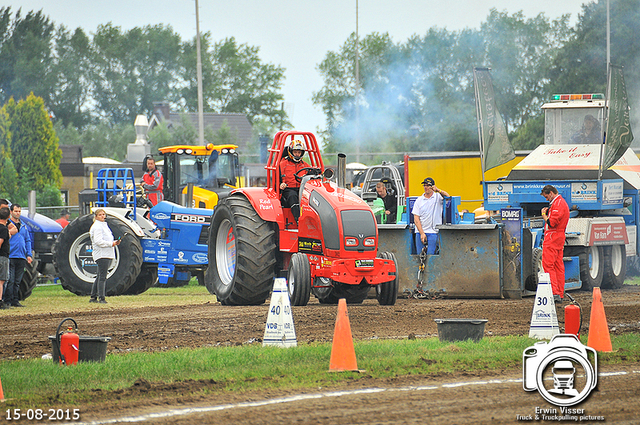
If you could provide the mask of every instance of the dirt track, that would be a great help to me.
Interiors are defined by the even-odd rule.
[[[71,316],[76,319],[83,335],[110,336],[109,353],[168,350],[179,347],[223,346],[259,342],[263,337],[268,305],[249,307],[225,307],[213,302],[195,305],[155,308],[119,309],[108,306],[89,312],[31,315],[20,316],[20,320],[3,320],[3,336],[0,340],[0,359],[37,358],[51,351],[48,339],[62,318]],[[522,383],[504,383],[492,387],[491,391],[475,386],[418,391],[389,391],[373,394],[338,397],[266,407],[236,408],[213,416],[201,416],[201,423],[234,423],[242,418],[244,423],[265,423],[274,417],[264,415],[270,411],[279,422],[326,423],[439,423],[446,422],[459,423],[493,418],[502,422],[515,422],[515,414],[528,415],[534,407],[547,405],[539,396],[522,392]],[[399,299],[395,306],[379,306],[375,300],[366,300],[363,305],[349,305],[349,316],[354,339],[437,336],[435,318],[473,318],[488,319],[484,336],[528,334],[533,302],[533,297],[521,300],[417,300]],[[136,384],[128,391],[139,395],[142,390],[154,395],[157,388],[164,395],[126,403],[126,394],[112,394],[114,404],[109,403],[110,396],[105,393],[104,408],[82,418],[129,415],[158,409],[157,405],[220,404],[282,396],[276,393],[231,395],[213,400],[180,398],[186,387],[204,386],[208,383],[190,382],[172,388],[144,381]],[[608,424],[626,418],[636,420],[640,415],[637,398],[640,393],[640,380],[637,373],[601,380],[600,391],[589,399],[587,413],[609,415]],[[602,291],[608,324],[612,334],[640,332],[640,287],[625,285],[621,291]],[[331,341],[335,322],[336,306],[320,305],[313,299],[309,306],[292,308],[298,341],[302,343],[314,341]],[[363,386],[393,388],[451,382],[484,379],[488,376],[463,376],[425,377],[402,378],[386,381],[367,379],[358,380],[355,389]],[[588,326],[592,294],[584,292],[573,292],[582,307],[584,320],[583,333]],[[520,371],[511,370],[492,377],[498,379],[519,377]],[[564,321],[563,308],[557,308],[561,331]],[[164,418],[162,423],[172,423],[173,419]],[[640,366],[628,365],[629,371]],[[355,404],[362,408],[353,410]]]

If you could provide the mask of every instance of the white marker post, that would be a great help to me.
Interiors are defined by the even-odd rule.
[[[286,279],[282,278],[275,278],[274,283],[265,330],[263,341],[263,346],[293,347],[297,346],[297,341],[293,321],[291,308]]]
[[[550,280],[550,275],[547,273],[538,273],[538,283],[531,321],[529,337],[539,339],[550,339],[555,335],[560,333]]]

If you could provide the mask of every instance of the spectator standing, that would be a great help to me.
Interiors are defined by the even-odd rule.
[[[9,267],[9,279],[6,285],[6,290],[3,298],[5,303],[15,307],[24,307],[19,301],[19,290],[26,265],[32,263],[32,237],[28,227],[21,222],[21,206],[18,204],[12,204],[10,208],[10,221],[17,229],[17,233],[11,237],[10,252],[9,258],[10,262]]]
[[[427,254],[435,254],[436,250],[438,233],[437,225],[442,224],[443,208],[443,198],[451,196],[445,191],[436,187],[434,179],[429,176],[423,180],[424,193],[416,199],[411,213],[414,215],[415,230],[416,238],[416,248],[419,255],[425,246],[427,247]]]
[[[7,309],[11,307],[2,301],[3,290],[5,282],[9,279],[9,256],[10,250],[9,231],[7,227],[7,222],[10,215],[9,208],[6,205],[0,206],[0,309]]]
[[[550,274],[551,285],[555,301],[563,302],[565,281],[565,270],[563,261],[565,237],[565,232],[569,218],[569,209],[566,202],[553,185],[547,185],[543,187],[541,194],[550,203],[550,207],[544,207],[541,211],[545,224],[542,257],[542,263],[544,271]]]
[[[94,222],[90,229],[90,234],[92,245],[92,256],[97,265],[98,269],[97,275],[92,287],[91,296],[89,302],[94,303],[98,302],[103,304],[107,303],[105,299],[107,273],[112,260],[115,258],[115,251],[114,247],[120,244],[120,240],[114,240],[114,237],[106,221],[106,214],[105,210],[100,208],[95,211]]]
[[[65,209],[60,212],[60,218],[55,221],[58,223],[64,228],[69,224],[70,216],[70,215],[69,211]]]
[[[12,236],[17,233],[17,229],[11,222],[7,222],[7,226],[9,231],[9,235]],[[0,199],[0,207],[4,206],[9,207],[9,203],[7,199],[1,198]]]
[[[146,159],[146,172],[143,177],[142,186],[148,199],[154,206],[164,199],[163,192],[163,176],[157,168],[154,158],[148,156]]]

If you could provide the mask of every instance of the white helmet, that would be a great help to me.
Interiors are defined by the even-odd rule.
[[[299,162],[301,161],[303,156],[304,156],[305,148],[303,142],[299,140],[292,140],[289,146],[289,157],[295,162]],[[292,153],[294,150],[298,150],[302,151],[302,154],[298,157]]]

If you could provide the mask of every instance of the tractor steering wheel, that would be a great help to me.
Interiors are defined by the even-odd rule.
[[[304,167],[294,173],[294,177],[298,183],[302,181],[302,177],[298,174],[304,171],[308,172],[304,175],[320,175],[322,171],[318,168],[312,167]]]

